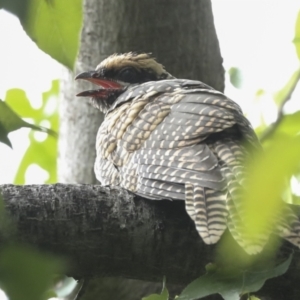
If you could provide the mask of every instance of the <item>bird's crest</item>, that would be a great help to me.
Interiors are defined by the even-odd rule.
[[[151,56],[151,53],[143,53],[129,52],[121,54],[116,53],[110,56],[105,59],[97,66],[96,70],[104,69],[117,70],[121,69],[125,67],[132,67],[138,70],[142,69],[146,70],[150,70],[159,76],[166,74],[163,78],[168,79],[175,78],[167,72],[162,64],[158,63],[155,58]]]

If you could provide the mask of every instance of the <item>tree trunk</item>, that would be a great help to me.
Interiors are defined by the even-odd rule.
[[[223,92],[224,84],[224,75],[218,42],[214,26],[210,0],[192,0],[188,1],[174,0],[126,0],[87,0],[84,7],[84,22],[81,39],[81,46],[76,65],[75,74],[69,74],[64,83],[60,109],[59,172],[59,181],[69,183],[95,183],[93,168],[95,157],[94,145],[96,134],[103,117],[100,113],[91,107],[85,100],[76,98],[77,93],[87,88],[88,83],[83,81],[74,81],[74,75],[87,70],[94,69],[99,62],[112,53],[119,52],[137,51],[151,52],[175,77],[201,80],[219,90]]]
[[[74,82],[74,75],[84,71],[94,69],[99,62],[111,54],[131,51],[144,52],[152,52],[159,62],[165,65],[166,69],[176,77],[181,78],[198,79],[221,91],[224,87],[224,74],[219,46],[214,26],[211,4],[210,0],[192,0],[188,1],[176,0],[86,0],[84,6],[84,21],[81,39],[81,45],[75,70],[75,74],[69,73],[65,78],[60,108],[60,129],[59,152],[59,181],[66,183],[96,183],[93,168],[95,157],[94,145],[97,131],[103,119],[102,115],[91,107],[85,100],[75,98],[75,94],[90,87],[89,83],[82,81]],[[133,300],[133,296],[126,298],[122,295],[122,300],[128,299]],[[140,282],[137,289],[141,289]]]

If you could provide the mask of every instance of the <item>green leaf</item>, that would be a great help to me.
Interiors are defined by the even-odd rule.
[[[275,267],[263,270],[253,270],[241,271],[238,273],[232,274],[220,270],[212,271],[197,279],[187,286],[176,300],[191,300],[200,299],[209,295],[220,293],[225,300],[239,300],[241,295],[251,292],[258,291],[264,284],[266,280],[283,274],[287,271],[292,260],[292,254],[288,259]]]
[[[31,125],[20,118],[7,104],[0,99],[0,122],[3,127],[8,133],[14,131],[23,127],[30,127]]]
[[[276,129],[274,133],[277,136],[287,135],[292,136],[298,135],[300,132],[300,111],[298,111],[292,114],[288,114],[284,115],[279,125]]]
[[[278,216],[281,212],[284,204],[282,200],[282,194],[286,185],[286,179],[291,177],[297,171],[300,160],[300,136],[274,139],[265,150],[265,152],[257,156],[255,160],[248,162],[248,175],[246,183],[246,188],[243,197],[243,203],[245,211],[243,217],[243,221],[245,225],[244,230],[245,236],[257,237],[268,232],[269,225],[274,223],[274,216]],[[255,239],[252,244],[256,244]]]
[[[160,294],[153,294],[146,297],[142,298],[142,300],[167,300],[169,299],[169,295],[167,289],[165,288],[162,293],[163,294],[158,295]]]
[[[13,13],[21,18],[25,17],[26,15],[27,7],[29,4],[30,0],[0,0],[0,9],[3,8]]]
[[[54,274],[62,271],[61,262],[47,255],[42,255],[41,253],[29,248],[18,245],[14,246],[6,246],[0,253],[0,283],[2,288],[11,300],[39,300],[44,299],[47,291],[52,283],[52,279]]]
[[[55,79],[52,83],[51,89],[43,94],[41,107],[37,109],[32,108],[24,92],[18,89],[14,89],[7,92],[5,101],[11,105],[23,117],[32,118],[37,125],[45,121],[50,122],[51,132],[58,132],[58,107],[59,81]],[[53,183],[57,181],[56,167],[57,165],[57,140],[48,135],[43,141],[37,140],[34,132],[30,132],[29,135],[30,144],[26,151],[20,164],[14,181],[15,184],[24,184],[26,171],[31,164],[36,164],[48,172],[49,177],[46,183]],[[51,103],[54,109],[50,114],[47,108]]]
[[[2,124],[0,122],[0,142],[1,142],[7,145],[12,148],[12,145],[10,141],[7,136],[8,134],[8,133]]]
[[[260,97],[264,95],[265,95],[266,91],[265,93],[265,90],[261,89],[258,89],[255,94],[256,97]]]
[[[163,283],[163,287],[162,291],[160,295],[158,294],[153,294],[146,297],[143,297],[142,300],[168,300],[169,298],[169,293],[166,287],[166,283],[165,285],[166,280],[164,277]]]
[[[43,296],[43,299],[57,298],[57,295],[54,290],[49,290],[45,292]]]
[[[300,207],[300,196],[293,195],[292,203],[296,205],[299,205]]]
[[[37,126],[33,124],[28,123],[23,120],[4,102],[0,99],[0,141],[10,146],[11,146],[11,144],[7,136],[8,133],[24,127],[30,128],[39,131],[45,132],[52,135],[55,135],[55,132],[49,129],[45,128],[41,126]]]
[[[274,94],[274,100],[277,105],[278,105],[282,104],[285,99],[289,98],[289,96],[294,89],[298,82],[300,77],[300,68],[294,72],[288,81],[282,89]]]
[[[79,46],[79,39],[82,22],[82,0],[26,0],[3,0],[0,3],[1,7],[5,8],[18,16],[25,31],[36,44],[42,50],[67,67],[73,69]]]
[[[240,69],[235,67],[231,67],[228,71],[228,73],[230,77],[230,81],[234,87],[239,88],[241,88],[242,84],[242,76],[241,71]]]
[[[14,110],[16,114],[23,118],[30,118],[35,119],[37,115],[37,110],[33,108],[32,107],[30,102],[26,95],[25,91],[21,89],[15,88],[6,91],[5,103],[9,106]]]
[[[297,55],[299,60],[300,60],[300,12],[299,10],[298,15],[296,20],[295,29],[295,36],[293,41],[295,45]]]

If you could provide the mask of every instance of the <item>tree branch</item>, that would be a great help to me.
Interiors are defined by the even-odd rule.
[[[161,281],[163,276],[168,277],[168,283],[179,283],[184,284],[189,282],[204,272],[204,267],[211,259],[212,248],[204,244],[199,237],[192,222],[187,215],[184,208],[184,203],[180,201],[152,201],[137,197],[122,189],[112,189],[96,185],[84,185],[57,184],[53,185],[27,185],[23,186],[7,185],[0,186],[7,211],[15,222],[17,227],[17,240],[29,243],[39,248],[67,258],[72,267],[68,275],[78,278],[96,276],[119,276],[150,281]]]
[[[264,131],[260,137],[260,142],[262,143],[268,139],[273,135],[280,124],[284,118],[284,108],[287,103],[291,98],[297,86],[300,79],[300,72],[299,70],[297,76],[295,79],[288,93],[287,93],[282,101],[279,106],[278,110],[277,117],[276,121],[272,124]]]
[[[213,260],[214,248],[204,244],[197,234],[193,223],[186,214],[183,201],[153,201],[134,196],[123,189],[109,188],[96,185],[54,184],[56,185],[27,185],[23,186],[7,185],[0,185],[6,209],[17,226],[17,240],[23,242],[31,244],[41,249],[66,258],[70,265],[68,275],[78,279],[83,278],[110,276],[161,282],[162,278],[166,276],[168,284],[187,284],[204,273],[204,266]],[[294,293],[300,294],[300,288],[295,289],[294,283],[299,281],[300,252],[296,252],[294,256],[294,263],[285,275],[268,281],[262,290],[257,295],[270,295],[272,300],[282,299],[281,294],[288,295],[293,287]],[[293,207],[299,212],[299,207]]]

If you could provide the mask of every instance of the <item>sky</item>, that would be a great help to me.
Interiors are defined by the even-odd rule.
[[[225,94],[239,103],[254,126],[259,125],[261,113],[268,123],[274,121],[276,117],[276,107],[272,103],[272,94],[282,87],[299,65],[294,47],[292,43],[296,17],[300,7],[299,1],[287,0],[278,1],[254,0],[212,0],[215,24],[221,48],[225,68],[238,67],[242,72],[243,84],[241,89],[236,89],[229,84],[227,78]],[[47,91],[53,79],[61,78],[63,67],[49,56],[38,49],[23,30],[17,18],[0,9],[0,99],[4,99],[7,90],[11,88],[20,88],[26,91],[28,97],[37,108],[40,104],[42,92]],[[27,138],[28,130],[23,129],[9,134],[13,146],[13,150],[0,143],[0,183],[12,183],[21,158],[29,143]],[[26,183],[42,183],[47,176],[36,166],[31,166],[26,175]],[[290,112],[299,108],[299,104],[295,101],[291,101],[287,108]],[[255,95],[258,89],[264,89],[267,94],[262,98],[258,99]],[[300,92],[298,88],[293,99],[299,98]]]

